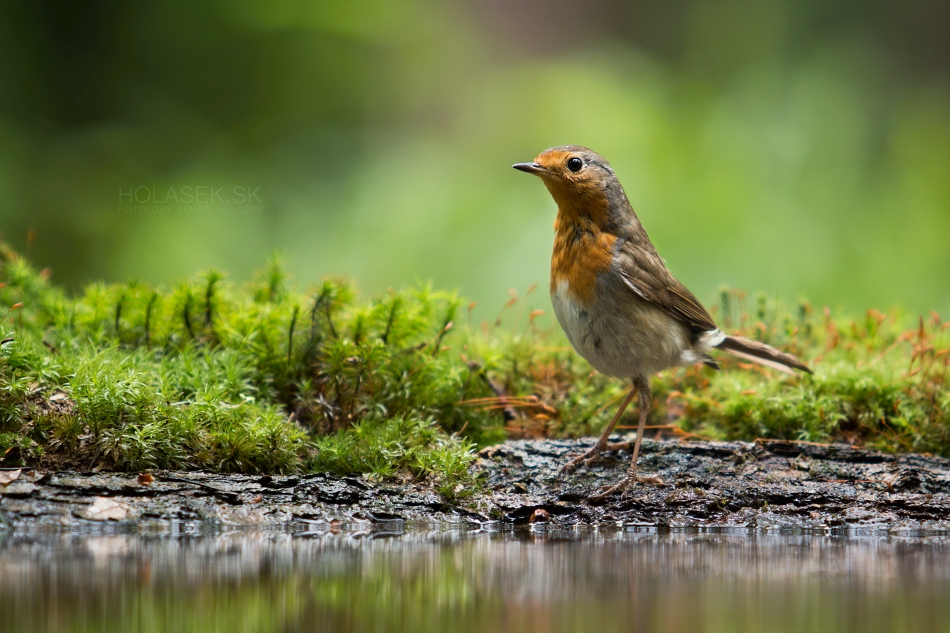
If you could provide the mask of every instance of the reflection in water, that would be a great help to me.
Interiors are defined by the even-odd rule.
[[[196,536],[9,536],[0,548],[0,631],[396,631],[764,631],[950,631],[950,537],[864,537],[678,532],[432,532],[400,534],[241,532]]]

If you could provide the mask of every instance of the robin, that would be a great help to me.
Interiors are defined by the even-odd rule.
[[[634,396],[639,392],[639,420],[631,464],[624,479],[597,496],[604,497],[625,490],[637,480],[637,461],[646,419],[651,405],[650,377],[664,369],[701,363],[719,370],[719,365],[709,354],[714,348],[790,374],[792,368],[811,374],[811,370],[791,354],[784,353],[760,342],[724,334],[701,303],[667,269],[630,204],[622,186],[608,162],[596,152],[581,146],[566,145],[546,149],[532,162],[514,164],[513,168],[539,176],[558,205],[551,269],[550,291],[555,315],[575,350],[602,374],[632,381],[632,388],[593,448],[567,463],[561,470],[562,475],[592,461],[600,452],[617,447],[608,445],[608,437]]]

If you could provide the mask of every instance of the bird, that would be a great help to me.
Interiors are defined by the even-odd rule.
[[[556,317],[573,347],[598,372],[631,382],[631,389],[594,447],[563,465],[559,477],[571,472],[583,463],[588,465],[603,451],[630,444],[608,445],[608,437],[637,393],[639,417],[631,464],[622,480],[593,497],[602,499],[619,492],[627,495],[632,484],[650,479],[637,477],[637,464],[644,428],[652,400],[650,377],[664,370],[701,363],[718,370],[719,365],[709,352],[720,349],[740,358],[791,374],[796,370],[811,374],[811,369],[794,356],[760,342],[724,333],[698,299],[670,272],[648,236],[611,165],[598,153],[580,145],[563,145],[545,149],[531,162],[513,164],[513,168],[540,177],[557,205],[549,291]]]

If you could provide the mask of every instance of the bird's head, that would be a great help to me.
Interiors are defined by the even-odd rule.
[[[612,204],[622,203],[626,205],[626,198],[609,163],[600,155],[586,147],[571,145],[565,145],[546,149],[537,156],[533,162],[513,164],[513,168],[539,176],[546,186],[558,205],[560,211],[572,215],[595,215],[599,211],[606,213]]]

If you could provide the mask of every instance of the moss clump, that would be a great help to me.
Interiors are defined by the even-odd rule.
[[[371,472],[390,477],[401,470],[414,475],[433,475],[439,491],[450,497],[465,493],[464,483],[468,481],[471,450],[474,446],[471,442],[446,436],[434,418],[422,419],[399,416],[389,420],[367,419],[356,423],[352,427],[317,440],[317,455],[311,464],[311,468],[339,473],[360,473]]]
[[[0,252],[0,303],[23,303],[0,324],[0,450],[6,462],[43,462],[60,467],[129,469],[198,468],[229,472],[283,472],[328,468],[343,472],[390,472],[403,467],[447,485],[463,477],[477,446],[503,438],[499,416],[462,403],[491,394],[483,365],[466,361],[445,346],[459,302],[456,297],[424,287],[391,294],[365,304],[356,303],[346,282],[328,280],[304,295],[293,290],[275,261],[245,287],[232,287],[220,273],[210,272],[168,288],[153,288],[137,283],[90,286],[79,298],[69,298],[20,257],[4,246]],[[361,442],[352,456],[340,456],[345,437],[370,437],[369,429],[378,429],[375,458]]]
[[[458,297],[422,286],[359,303],[347,282],[328,280],[304,293],[292,287],[276,259],[244,286],[235,286],[214,270],[166,288],[136,283],[92,285],[77,297],[69,297],[21,257],[0,243],[0,305],[12,307],[0,324],[0,459],[4,464],[39,463],[52,467],[123,469],[190,468],[230,472],[331,471],[391,475],[399,471],[429,479],[450,497],[473,487],[468,469],[476,448],[512,436],[573,436],[598,433],[627,386],[597,374],[571,350],[555,326],[541,327],[538,311],[525,315],[526,303],[513,298],[496,321],[478,328],[454,326],[462,305]],[[743,293],[724,291],[718,312],[724,329],[786,348],[812,364],[816,375],[791,378],[720,355],[726,371],[691,368],[668,372],[654,380],[653,426],[668,434],[730,439],[786,438],[822,441],[841,439],[889,450],[915,450],[950,455],[949,325],[933,315],[906,328],[900,314],[871,311],[858,320],[837,319],[804,303],[791,310],[759,297],[748,310]]]
[[[680,411],[682,428],[710,437],[743,439],[778,438],[823,442],[841,440],[889,451],[912,451],[950,455],[950,323],[942,322],[936,313],[907,321],[895,311],[888,314],[869,309],[862,319],[834,319],[827,309],[816,315],[808,304],[802,304],[794,317],[790,311],[776,310],[760,299],[758,315],[753,319],[743,312],[738,323],[740,331],[789,348],[808,357],[816,374],[812,377],[784,380],[758,368],[743,372],[731,372],[709,377],[692,373],[675,392],[673,383],[667,383],[670,402]],[[733,303],[741,296],[734,292],[726,294]]]

